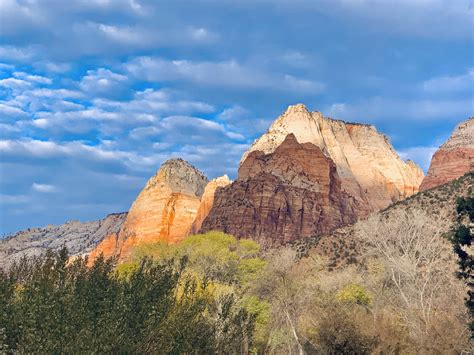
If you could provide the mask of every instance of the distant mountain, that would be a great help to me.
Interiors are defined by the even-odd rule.
[[[367,206],[367,210],[372,211],[383,209],[392,203],[405,198],[417,192],[423,178],[422,170],[411,161],[405,162],[401,160],[385,135],[378,133],[375,127],[371,125],[346,122],[329,118],[318,112],[309,112],[303,104],[291,106],[272,124],[267,133],[255,141],[250,148],[243,156],[241,162],[244,162],[248,154],[253,151],[261,151],[267,154],[273,152],[285,139],[288,134],[293,133],[299,143],[312,143],[321,149],[327,157],[333,160],[336,165],[338,173],[342,180],[342,189]]]
[[[232,182],[225,176],[209,181],[205,175],[183,159],[173,159],[166,161],[148,182],[133,203],[128,213],[114,214],[100,221],[86,223],[70,222],[61,226],[32,229],[18,233],[0,242],[0,264],[7,264],[23,255],[36,255],[49,248],[56,249],[65,244],[73,255],[89,253],[91,260],[102,254],[126,260],[135,246],[155,242],[176,243],[199,231],[222,230],[241,238],[251,238],[269,246],[279,245],[300,240],[302,244],[328,239],[313,237],[333,235],[332,244],[345,229],[341,229],[374,212],[411,201],[410,196],[417,193],[424,174],[413,162],[401,160],[385,136],[370,125],[346,122],[325,117],[320,112],[309,112],[303,104],[291,106],[272,124],[267,133],[255,141],[241,159],[237,181]],[[447,158],[435,156],[424,186],[429,186],[432,178],[438,184],[472,170],[472,119],[459,126],[450,139],[440,150]],[[440,181],[438,172],[443,172],[445,179]],[[441,198],[439,193],[433,199]]]
[[[299,144],[293,134],[289,134],[273,153],[266,154],[260,151],[252,151],[240,166],[238,179],[233,183],[217,191],[212,209],[203,223],[201,231],[222,230],[237,237],[254,239],[265,245],[279,245],[289,241],[317,234],[326,233],[338,227],[355,222],[359,214],[367,206],[361,205],[347,193],[341,190],[341,180],[333,161],[325,155],[320,148],[310,143]]]
[[[449,138],[435,153],[432,158],[428,172],[420,187],[421,190],[426,190],[440,185],[455,179],[468,172],[474,171],[474,116],[459,124]]]
[[[255,141],[248,151],[242,157],[237,180],[230,185],[217,191],[213,207],[203,224],[202,231],[221,230],[239,237],[251,238],[270,245],[283,243],[317,234],[323,234],[342,226],[350,224],[372,212],[380,210],[417,192],[423,177],[422,170],[412,162],[405,162],[400,159],[386,137],[376,131],[373,126],[346,122],[324,117],[320,112],[309,112],[304,105],[299,104],[288,108],[272,125],[267,133]]]
[[[151,178],[133,203],[126,219],[119,233],[110,235],[93,251],[92,258],[102,253],[106,256],[119,255],[124,259],[131,248],[136,245],[159,241],[174,243],[183,239],[189,231],[197,215],[202,195],[209,180],[201,172],[187,162],[181,159],[171,159],[162,164],[156,175]]]
[[[0,239],[0,268],[9,266],[13,261],[18,260],[23,256],[36,256],[42,254],[48,249],[57,250],[66,245],[71,255],[79,255],[88,253],[95,248],[97,244],[103,240],[105,236],[119,231],[127,215],[127,212],[111,214],[99,221],[86,222],[72,221],[56,226],[51,225],[41,228],[30,228],[8,236],[4,239]]]

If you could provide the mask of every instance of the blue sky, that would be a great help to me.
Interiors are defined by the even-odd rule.
[[[432,153],[448,136],[457,123],[473,115],[474,62],[473,31],[474,3],[470,0],[204,0],[198,1],[94,0],[70,1],[0,0],[0,233],[4,234],[28,227],[56,224],[72,219],[87,220],[98,219],[109,213],[127,210],[147,179],[170,157],[183,157],[211,177],[226,173],[234,177],[241,154],[288,105],[300,102],[331,117],[372,124],[388,135],[402,158],[412,158],[426,169]]]

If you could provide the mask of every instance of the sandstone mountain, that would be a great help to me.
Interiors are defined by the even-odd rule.
[[[187,234],[189,235],[198,233],[201,228],[203,222],[208,215],[213,206],[215,194],[217,189],[231,184],[231,181],[226,174],[223,176],[219,177],[212,180],[208,183],[203,193],[196,217],[190,229]]]
[[[201,230],[203,232],[216,229],[241,237],[250,237],[259,241],[266,245],[281,244],[303,237],[329,232],[339,226],[354,222],[365,205],[361,204],[341,189],[341,181],[334,162],[323,153],[319,147],[310,143],[300,144],[293,134],[289,134],[286,138],[273,152],[266,154],[260,151],[253,151],[246,156],[239,169],[238,178],[234,183],[218,190],[215,197],[214,204],[208,216],[204,221]]]
[[[125,221],[119,233],[112,234],[105,238],[91,254],[91,260],[102,253],[107,257],[119,254],[121,258],[127,258],[132,246],[160,241],[168,243],[176,243],[183,239],[190,230],[197,215],[203,193],[208,181],[202,173],[182,159],[172,159],[163,163],[156,175],[149,180],[132,205]]]
[[[374,126],[354,123],[350,123],[325,117],[319,112],[309,112],[303,104],[291,106],[272,124],[267,133],[255,141],[248,151],[243,156],[241,162],[244,162],[249,154],[254,151],[261,151],[267,154],[273,152],[284,140],[288,134],[293,133],[299,143],[312,143],[321,149],[327,157],[332,159],[336,165],[338,173],[342,181],[342,189],[355,198],[359,204],[365,204],[368,211],[376,211],[384,208],[392,203],[403,199],[417,192],[423,178],[422,170],[412,162],[405,162],[401,160],[389,142],[387,137],[377,132]]]
[[[421,185],[420,190],[426,190],[435,187],[455,179],[470,171],[474,171],[474,116],[459,124],[449,138],[436,152],[433,156],[431,162],[428,172]]]
[[[288,108],[272,125],[267,133],[257,140],[242,157],[237,181],[232,184],[226,176],[209,181],[203,174],[182,159],[173,159],[164,163],[155,176],[150,179],[133,204],[124,223],[125,215],[112,226],[91,237],[86,227],[82,236],[75,235],[76,240],[84,240],[85,247],[71,247],[71,253],[89,252],[92,260],[102,253],[107,257],[120,255],[125,260],[133,246],[158,241],[175,244],[190,234],[213,229],[221,229],[240,237],[249,237],[271,244],[278,244],[313,235],[328,233],[338,227],[352,223],[357,219],[384,208],[417,192],[423,177],[421,170],[412,162],[403,162],[397,155],[385,136],[377,132],[373,126],[346,122],[324,117],[320,112],[308,112],[305,106],[299,104]],[[40,244],[48,245],[47,239],[41,240],[35,233],[32,239],[38,238]],[[26,237],[25,243],[34,243]],[[9,254],[16,253],[9,247]]]
[[[57,250],[66,245],[71,255],[80,255],[90,252],[97,244],[103,240],[105,236],[119,231],[128,213],[116,213],[109,215],[102,220],[82,223],[77,221],[71,221],[59,226],[50,225],[43,228],[31,228],[16,233],[0,240],[0,268],[7,267],[13,262],[24,256],[37,256],[42,254],[48,249]]]

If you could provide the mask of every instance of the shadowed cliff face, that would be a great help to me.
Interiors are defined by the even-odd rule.
[[[421,190],[426,190],[441,185],[458,178],[468,172],[474,171],[474,117],[458,125],[450,137],[435,153],[432,158],[428,172],[420,187]]]
[[[245,161],[247,156],[253,151],[261,151],[267,154],[273,152],[283,141],[288,134],[293,133],[299,143],[312,143],[321,149],[327,157],[331,158],[335,164],[342,183],[342,189],[358,200],[360,204],[366,204],[368,212],[382,209],[394,202],[405,198],[417,192],[423,178],[422,170],[411,162],[407,163],[401,160],[389,142],[387,137],[377,132],[374,126],[368,125],[349,123],[324,117],[320,112],[309,112],[304,105],[299,104],[288,108],[272,125],[267,133],[255,141],[248,151],[244,155],[241,162]]]
[[[171,243],[179,242],[187,235],[196,217],[202,195],[208,180],[202,173],[185,161],[180,159],[174,159],[165,162],[155,176],[151,178],[132,205],[125,222],[119,233],[109,235],[91,254],[92,260],[102,252],[105,256],[120,255],[120,259],[126,259],[132,246],[160,241]]]
[[[231,182],[227,175],[222,176],[212,180],[208,183],[203,193],[196,217],[191,227],[191,228],[187,234],[189,235],[198,233],[201,228],[203,222],[208,215],[213,205],[216,191],[220,188],[228,186]]]
[[[217,190],[212,209],[202,225],[201,232],[217,229],[241,237],[252,238],[267,245],[279,244],[316,234],[325,233],[338,227],[355,221],[359,212],[359,208],[365,208],[341,190],[341,181],[334,163],[330,158],[326,157],[318,147],[309,143],[299,144],[294,135],[290,134],[273,153],[268,154],[258,151],[251,152],[240,166],[238,179],[230,185]]]

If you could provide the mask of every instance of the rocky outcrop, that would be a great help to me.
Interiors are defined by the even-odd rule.
[[[250,237],[266,245],[285,243],[296,239],[330,231],[339,226],[354,222],[361,208],[365,208],[341,189],[341,182],[335,163],[322,152],[320,148],[310,143],[300,144],[293,134],[289,134],[283,142],[272,152],[267,154],[260,151],[253,151],[246,156],[239,169],[238,178],[235,182],[217,191],[212,208],[201,228],[202,232],[217,229],[241,237]]]
[[[254,142],[250,148],[244,155],[240,162],[244,162],[249,154],[254,151],[261,151],[267,154],[275,151],[289,133],[293,133],[299,143],[312,143],[321,149],[327,157],[331,158],[336,165],[337,171],[342,181],[342,189],[356,199],[359,204],[366,204],[366,211],[374,211],[382,209],[394,202],[401,200],[417,192],[423,178],[422,170],[411,162],[407,163],[401,160],[389,142],[388,138],[382,134],[378,133],[374,126],[354,123],[350,123],[325,117],[319,112],[309,112],[304,105],[298,104],[290,107],[276,120],[265,134]]]
[[[203,222],[208,215],[213,205],[214,201],[215,193],[218,188],[224,187],[232,183],[231,182],[227,175],[223,176],[219,177],[212,180],[208,183],[203,193],[196,217],[188,233],[189,235],[198,233],[201,228]]]
[[[435,153],[432,158],[428,172],[421,185],[420,190],[426,190],[441,185],[458,178],[469,172],[474,171],[474,117],[458,125],[450,137]]]
[[[165,162],[160,168],[156,175],[151,178],[132,205],[125,222],[119,233],[110,235],[90,254],[92,260],[101,253],[108,257],[120,254],[120,259],[126,259],[129,255],[131,248],[138,245],[160,241],[168,243],[175,243],[181,241],[188,233],[196,217],[203,193],[208,180],[202,173],[188,163],[181,159],[173,159]]]
[[[68,248],[69,253],[73,256],[88,253],[98,245],[106,236],[119,231],[128,213],[116,213],[108,215],[105,219],[97,221],[87,222],[71,221],[61,225],[55,226],[51,225],[41,228],[31,228],[16,233],[0,240],[0,268],[9,266],[13,261],[18,260],[24,256],[38,256],[44,253],[47,249],[58,250],[64,246]]]

